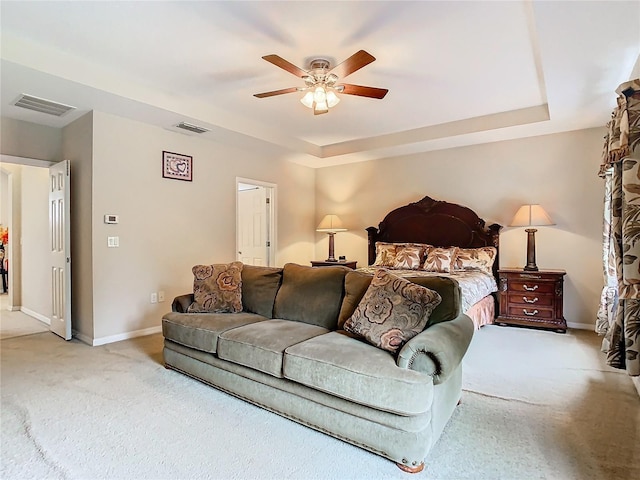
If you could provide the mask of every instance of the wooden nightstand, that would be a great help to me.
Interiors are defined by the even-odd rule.
[[[317,267],[334,266],[339,265],[348,267],[352,269],[356,269],[357,267],[357,261],[338,261],[334,262],[324,261],[311,261],[312,268],[313,267]]]
[[[494,323],[504,325],[518,325],[552,329],[565,334],[567,327],[566,322],[563,316],[563,277],[567,273],[563,270],[550,270],[528,271],[521,269],[499,269],[499,315]]]

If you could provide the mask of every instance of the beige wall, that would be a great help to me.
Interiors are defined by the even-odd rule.
[[[539,227],[537,235],[537,263],[540,268],[565,269],[567,273],[565,284],[565,319],[571,324],[583,324],[587,328],[594,324],[602,283],[601,247],[603,183],[597,176],[604,129],[597,128],[587,130],[424,153],[417,155],[318,169],[316,181],[316,222],[326,213],[336,213],[342,217],[350,231],[335,235],[336,255],[344,255],[362,265],[366,265],[366,226],[376,226],[390,210],[421,198],[425,195],[469,206],[488,222],[508,225],[518,207],[526,203],[541,203],[557,225],[550,227]],[[502,232],[500,265],[520,267],[526,263],[526,234],[523,228],[505,227]],[[326,258],[327,249],[326,235],[316,234],[316,258]]]
[[[44,126],[18,120],[2,117],[0,121],[1,154],[7,155],[54,161],[59,161],[61,156],[62,146],[62,134],[61,129],[52,127]]]
[[[22,188],[21,194],[22,216],[22,260],[21,264],[22,278],[22,297],[21,306],[25,311],[34,313],[42,320],[50,318],[52,308],[51,303],[51,292],[50,261],[48,205],[48,169],[28,166],[22,166]]]
[[[63,129],[63,158],[70,160],[71,201],[70,212],[72,221],[71,226],[72,310],[72,328],[77,336],[87,343],[92,343],[94,329],[93,296],[92,221],[92,189],[93,175],[92,166],[93,152],[93,113],[88,113],[70,124]]]
[[[22,215],[21,217],[22,177],[22,166],[13,164],[2,163],[0,167],[3,172],[7,174],[7,193],[6,200],[10,206],[10,212],[7,211],[7,223],[9,227],[9,246],[5,251],[9,264],[9,295],[8,304],[14,309],[18,309],[21,305],[21,244],[20,246]]]
[[[192,291],[192,266],[199,263],[228,262],[235,259],[236,246],[235,225],[235,194],[236,176],[277,184],[277,231],[278,247],[276,263],[296,262],[305,263],[311,259],[315,247],[314,226],[315,211],[314,170],[280,159],[266,157],[258,150],[245,150],[98,112],[93,112],[92,206],[93,308],[94,341],[102,342],[127,332],[136,332],[159,327],[162,315],[170,310],[170,301],[177,295]],[[162,150],[193,156],[193,182],[161,178]],[[160,290],[165,291],[166,303],[150,304],[149,295]],[[108,225],[102,221],[105,214],[119,214],[119,225]],[[120,248],[107,248],[107,236],[119,236]],[[76,275],[73,282],[85,282]],[[72,166],[72,175],[79,176]]]

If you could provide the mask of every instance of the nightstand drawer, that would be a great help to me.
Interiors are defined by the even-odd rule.
[[[538,294],[527,292],[522,293],[509,293],[508,298],[509,305],[529,306],[527,305],[539,307],[541,306],[546,307],[552,307],[555,299],[554,296],[547,294]]]
[[[509,305],[508,312],[508,316],[518,317],[526,319],[554,319],[554,314],[553,309],[549,308],[545,308],[529,306],[515,305]]]
[[[517,280],[511,280],[509,283],[509,288],[511,292],[523,292],[528,294],[541,293],[554,293],[554,282],[541,282],[533,280],[531,281],[523,281],[519,279]]]

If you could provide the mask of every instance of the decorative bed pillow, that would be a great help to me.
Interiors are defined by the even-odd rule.
[[[383,267],[387,267],[392,268],[395,262],[396,249],[396,245],[392,243],[380,242],[376,242],[376,258],[372,266]]]
[[[453,270],[479,270],[492,275],[492,268],[496,257],[497,251],[495,247],[481,247],[479,248],[459,248],[454,260],[453,265]]]
[[[396,244],[396,251],[392,269],[406,269],[415,270],[420,269],[425,256],[425,252],[428,247],[427,245],[415,244]]]
[[[421,332],[425,327],[433,310],[442,300],[438,293],[425,287],[416,284],[395,275],[384,269],[377,269],[367,290],[351,317],[344,323],[344,330],[364,338],[370,343],[379,348],[395,353],[409,340]]]
[[[194,301],[187,309],[187,313],[237,313],[242,311],[242,284],[241,275],[243,267],[243,262],[236,261],[228,264],[198,265],[194,266],[192,270],[194,277]]]
[[[427,271],[450,273],[453,269],[453,262],[459,248],[457,247],[442,248],[438,247],[434,247],[428,250],[427,257],[422,268]]]

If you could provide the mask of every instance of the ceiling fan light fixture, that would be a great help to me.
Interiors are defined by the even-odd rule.
[[[300,100],[303,105],[308,108],[313,108],[314,97],[314,93],[310,91],[307,91],[303,97]]]
[[[340,102],[340,98],[336,95],[332,88],[326,92],[326,98],[328,107],[331,108],[335,106]]]
[[[323,114],[328,112],[329,108],[326,102],[327,101],[323,102],[315,102],[313,103],[314,115]]]
[[[314,95],[314,101],[319,104],[322,103],[326,103],[327,99],[327,95],[324,86],[320,85],[315,88]]]

